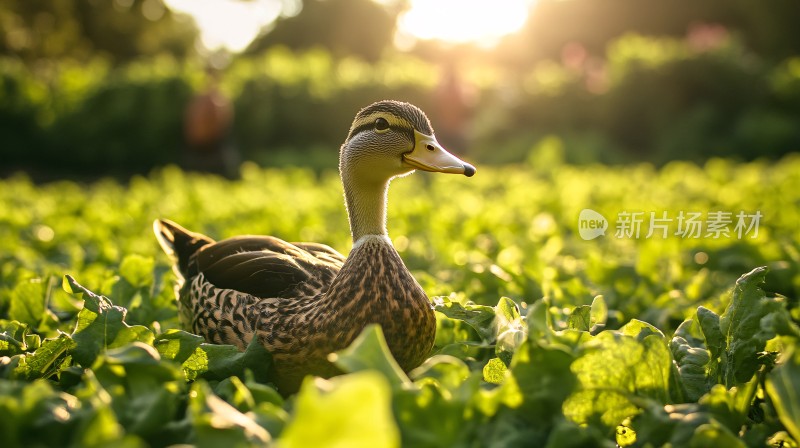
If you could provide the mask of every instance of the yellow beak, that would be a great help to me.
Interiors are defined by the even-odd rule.
[[[431,172],[436,172],[460,174],[470,177],[474,175],[476,171],[475,167],[470,164],[463,161],[446,151],[431,134],[429,137],[415,130],[415,144],[412,151],[403,155],[404,162],[415,168]]]

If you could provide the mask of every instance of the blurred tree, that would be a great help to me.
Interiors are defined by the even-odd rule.
[[[159,0],[4,0],[0,4],[0,55],[13,55],[28,63],[45,58],[72,58],[83,61],[98,55],[107,58],[114,64],[124,63],[138,57],[166,53],[182,58],[191,53],[197,32],[192,22],[176,16]]]
[[[789,56],[800,54],[800,33],[796,30],[800,20],[800,3],[796,0],[764,0],[760,1],[744,0],[736,0],[734,10],[736,11],[735,22],[729,25],[742,29],[747,45],[761,55],[773,60],[782,59]]]
[[[590,54],[602,55],[608,43],[621,35],[633,32],[645,35],[670,36],[684,36],[691,27],[699,23],[715,23],[725,26],[740,36],[746,45],[767,60],[779,60],[794,54],[800,54],[800,34],[795,31],[800,21],[800,10],[797,0],[765,0],[761,1],[745,0],[672,0],[668,1],[650,0],[539,0],[535,5],[524,28],[518,33],[505,39],[498,49],[505,61],[521,67],[529,66],[543,59],[560,59],[565,46],[573,42],[581,44]]]
[[[370,61],[378,61],[384,49],[392,45],[397,16],[405,5],[404,1],[384,1],[382,6],[372,0],[306,0],[300,13],[292,17],[284,18],[271,25],[249,46],[246,53],[253,54],[260,53],[273,45],[284,45],[294,50],[308,49],[314,47],[324,47],[337,57],[356,55]]]

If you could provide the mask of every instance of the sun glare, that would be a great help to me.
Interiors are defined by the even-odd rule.
[[[416,39],[434,39],[455,43],[473,42],[483,46],[492,46],[501,37],[519,30],[526,21],[531,0],[409,0],[410,7],[398,18],[398,32],[396,42],[399,47],[410,47]],[[165,0],[166,4],[175,11],[187,14],[194,18],[200,31],[201,42],[206,49],[226,48],[233,52],[241,52],[258,35],[262,28],[272,22],[292,4],[299,8],[299,2],[287,2],[280,0]],[[382,4],[387,0],[372,0]]]
[[[399,40],[406,40],[410,37],[420,39],[433,39],[456,43],[472,42],[484,46],[491,46],[501,37],[519,30],[527,20],[530,0],[411,0],[409,9],[400,16],[398,23]]]
[[[248,1],[226,0],[165,0],[166,4],[173,10],[187,14],[193,17],[200,31],[201,40],[204,47],[212,50],[224,47],[233,52],[243,51],[259,33],[263,27],[277,19],[282,9],[282,2],[278,0],[254,0]]]

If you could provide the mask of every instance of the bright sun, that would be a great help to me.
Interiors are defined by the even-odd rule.
[[[204,47],[212,50],[224,47],[233,52],[242,52],[259,33],[262,27],[277,19],[281,12],[282,6],[280,0],[255,0],[251,1],[231,0],[166,0],[166,4],[172,9],[189,15],[193,17],[200,32],[200,37]]]
[[[411,8],[399,17],[398,25],[399,39],[410,36],[421,39],[434,39],[456,43],[474,42],[481,45],[490,46],[503,36],[519,30],[526,21],[531,0],[410,0]]]
[[[417,39],[434,39],[456,43],[473,42],[483,46],[491,46],[501,37],[519,30],[526,20],[531,0],[410,0],[408,9],[398,19],[398,46],[405,46]],[[242,51],[258,34],[262,27],[277,19],[287,2],[279,0],[165,0],[172,9],[189,14],[194,18],[200,30],[202,43],[208,49],[226,48],[234,52]],[[391,3],[393,0],[373,0],[379,3]]]

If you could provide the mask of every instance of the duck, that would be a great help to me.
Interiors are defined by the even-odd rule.
[[[231,344],[243,351],[254,339],[272,354],[269,376],[279,392],[285,395],[296,393],[307,375],[327,378],[341,373],[330,361],[329,355],[348,347],[368,324],[380,324],[390,352],[402,369],[408,372],[420,365],[430,355],[435,339],[436,321],[431,301],[404,264],[387,233],[387,191],[392,180],[410,174],[416,170],[474,176],[476,168],[447,151],[437,140],[430,122],[423,110],[409,103],[384,99],[358,111],[339,151],[339,169],[353,244],[347,257],[325,244],[306,242],[288,242],[274,236],[244,235],[216,241],[206,235],[188,230],[167,219],[155,219],[154,232],[158,243],[171,260],[175,274],[179,318],[184,328],[215,344]]]

